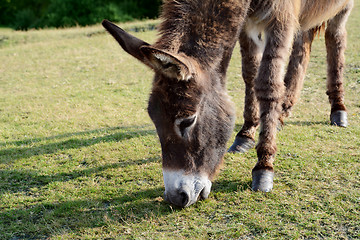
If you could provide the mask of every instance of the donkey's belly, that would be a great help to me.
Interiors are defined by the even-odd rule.
[[[291,24],[290,18],[294,20],[293,24],[299,23],[299,27],[304,31],[320,25],[337,15],[351,0],[290,0],[286,1],[272,0],[260,0],[258,1],[252,1],[248,19],[251,19],[252,23],[257,25],[257,29],[268,27],[274,19],[278,19],[284,23],[282,24]]]
[[[348,4],[349,0],[308,0],[303,3],[301,12],[299,18],[299,23],[302,30],[308,30],[314,27],[318,26],[327,21],[335,16]]]

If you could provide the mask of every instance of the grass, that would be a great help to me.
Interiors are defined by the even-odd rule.
[[[253,193],[250,189],[252,168],[256,160],[255,150],[243,155],[226,155],[223,169],[214,183],[210,198],[182,210],[163,202],[162,195],[164,189],[161,168],[161,151],[154,128],[147,114],[147,101],[151,86],[152,72],[122,51],[111,37],[104,32],[100,26],[80,28],[18,32],[0,28],[0,239],[230,239],[355,239],[360,238],[360,78],[360,34],[358,30],[360,23],[360,2],[356,1],[355,7],[348,24],[348,43],[345,79],[346,102],[349,112],[349,127],[345,129],[329,126],[330,107],[325,94],[326,76],[325,50],[323,35],[315,40],[309,68],[301,98],[284,128],[278,135],[275,187],[271,194]],[[237,123],[233,138],[241,126],[244,94],[244,85],[240,77],[241,71],[239,49],[237,45],[228,73],[228,89],[237,107]],[[132,33],[149,42],[155,42],[156,31]],[[129,30],[155,25],[157,20],[124,25]]]

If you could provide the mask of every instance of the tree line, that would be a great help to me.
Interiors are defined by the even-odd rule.
[[[26,30],[31,28],[60,27],[69,27],[78,25],[82,26],[95,24],[100,22],[105,18],[115,22],[129,21],[134,19],[155,18],[158,16],[159,8],[162,0],[0,0],[0,25],[11,27],[17,30]]]

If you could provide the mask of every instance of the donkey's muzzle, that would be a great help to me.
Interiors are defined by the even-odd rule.
[[[187,207],[195,203],[199,199],[206,199],[210,192],[211,186],[211,182],[208,177],[203,175],[197,174],[185,174],[183,170],[175,171],[163,170],[164,182],[165,187],[164,200],[174,205],[182,208]]]

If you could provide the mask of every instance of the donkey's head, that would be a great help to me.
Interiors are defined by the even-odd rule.
[[[234,122],[233,108],[222,82],[225,74],[219,71],[206,69],[195,59],[180,52],[175,53],[154,47],[145,42],[132,36],[108,21],[104,20],[103,25],[113,37],[117,40],[124,50],[154,70],[155,74],[152,91],[149,101],[148,112],[156,127],[162,148],[163,168],[163,173],[165,188],[165,200],[183,208],[194,203],[200,198],[207,198],[211,187],[211,181],[220,165],[226,150],[226,143],[231,134]]]

